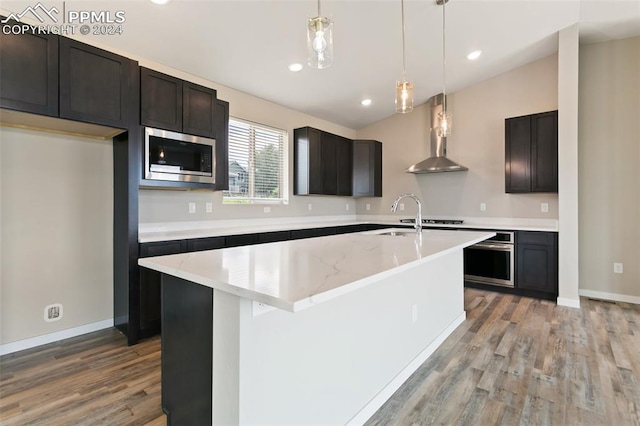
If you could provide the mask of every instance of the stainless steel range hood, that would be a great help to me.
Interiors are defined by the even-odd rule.
[[[444,95],[441,93],[429,99],[430,106],[431,122],[430,136],[431,152],[431,157],[413,165],[405,170],[405,172],[418,174],[429,173],[451,172],[456,171],[468,171],[468,168],[458,164],[446,157],[446,153],[447,137],[438,137],[436,128],[439,123],[439,119],[438,114],[442,111]]]

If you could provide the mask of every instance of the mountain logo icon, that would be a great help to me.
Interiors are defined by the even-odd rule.
[[[49,17],[49,19],[55,23],[58,23],[58,19],[54,14],[58,15],[59,11],[55,6],[49,9],[47,9],[40,1],[34,6],[29,6],[20,13],[12,13],[5,19],[0,22],[4,24],[12,19],[20,22],[23,17],[29,13],[37,18],[41,23],[45,23],[45,17]]]

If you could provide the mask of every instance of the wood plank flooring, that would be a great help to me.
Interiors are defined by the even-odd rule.
[[[430,424],[463,425],[640,425],[640,306],[581,298],[581,309],[559,307],[551,302],[465,288],[465,308],[468,318],[444,343],[403,385],[368,422],[367,426],[388,425],[426,425]]]
[[[581,298],[582,309],[558,307],[550,302],[465,288],[466,320],[369,421],[367,425],[415,425],[438,424],[481,425],[640,425],[640,306]],[[113,329],[98,332],[6,356],[0,358],[0,425],[166,425],[166,420],[160,406],[160,341],[157,337],[128,348],[124,337]]]
[[[115,329],[109,329],[0,357],[0,424],[4,426],[18,425],[167,425],[160,403],[160,338],[153,338],[131,347],[127,346],[126,338]]]

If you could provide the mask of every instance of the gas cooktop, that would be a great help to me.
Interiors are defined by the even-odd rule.
[[[440,224],[455,225],[462,224],[464,220],[444,219],[432,219],[428,218],[426,219],[422,219],[422,224]],[[402,223],[415,223],[415,219],[400,219],[401,224]]]

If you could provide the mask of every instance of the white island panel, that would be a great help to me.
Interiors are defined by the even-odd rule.
[[[361,289],[296,313],[274,310],[259,316],[252,316],[252,304],[249,300],[214,290],[213,399],[213,424],[334,424],[359,423],[367,419],[429,355],[464,318],[462,272],[463,250],[453,252],[381,279]]]

